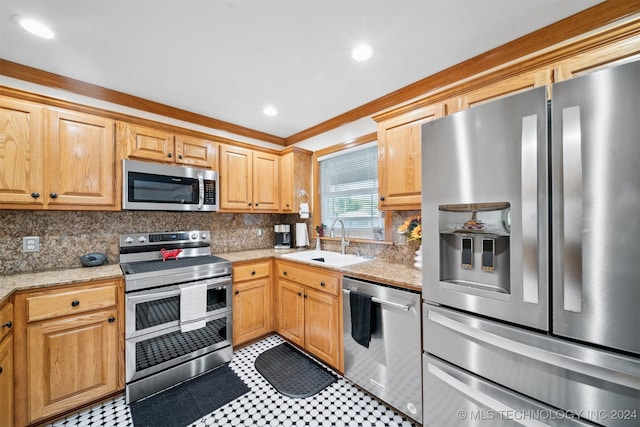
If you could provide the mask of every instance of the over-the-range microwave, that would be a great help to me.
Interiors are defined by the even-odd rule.
[[[218,211],[218,193],[219,189],[218,172],[210,170],[185,166],[178,166],[124,159],[123,164],[123,195],[122,208],[126,210],[184,211],[203,212]]]

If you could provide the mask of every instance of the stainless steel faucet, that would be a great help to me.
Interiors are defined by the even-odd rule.
[[[342,230],[341,235],[341,254],[345,254],[345,250],[347,245],[349,245],[349,241],[345,239],[345,228],[344,223],[341,219],[337,218],[335,219],[334,219],[330,227],[330,237],[334,237],[334,229],[335,223],[339,221],[341,225]]]

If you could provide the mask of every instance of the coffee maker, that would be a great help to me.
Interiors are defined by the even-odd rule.
[[[274,226],[274,230],[275,238],[276,242],[273,249],[291,249],[291,228],[289,224],[279,224]]]

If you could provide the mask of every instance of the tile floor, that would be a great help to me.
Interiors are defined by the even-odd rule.
[[[285,341],[278,336],[272,335],[252,345],[238,350],[229,365],[244,382],[250,387],[251,391],[195,422],[189,427],[222,426],[310,426],[381,427],[406,427],[415,426],[412,421],[396,411],[389,408],[360,390],[343,377],[316,395],[303,399],[294,399],[280,394],[257,372],[254,366],[255,358],[262,352]],[[133,426],[129,408],[124,401],[124,397],[120,397],[50,424],[46,427],[116,426],[120,427]]]

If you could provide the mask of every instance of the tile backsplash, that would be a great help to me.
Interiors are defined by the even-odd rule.
[[[302,222],[298,215],[267,214],[157,212],[139,212],[129,211],[113,212],[0,210],[0,274],[8,274],[81,267],[79,256],[92,252],[106,253],[109,263],[119,263],[119,234],[130,232],[177,231],[190,230],[209,230],[212,238],[212,253],[221,253],[244,250],[272,248],[274,243],[273,225],[282,223],[291,224],[293,228],[297,222]],[[359,248],[362,253],[411,265],[418,246],[415,241],[402,246],[357,243],[353,242],[348,249],[352,252]],[[22,240],[23,236],[40,236],[40,252],[22,253]],[[339,243],[331,241],[322,241],[323,249],[334,250],[334,245],[339,249]],[[314,234],[311,230],[312,219],[308,219],[312,248]],[[394,225],[402,218],[394,213]],[[258,229],[262,229],[262,236],[258,236]]]

